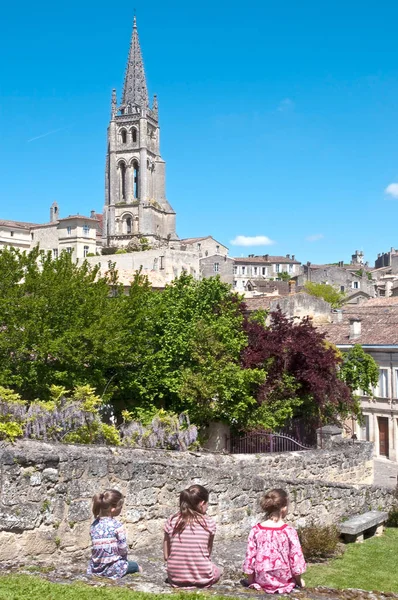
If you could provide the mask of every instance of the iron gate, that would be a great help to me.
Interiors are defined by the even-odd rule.
[[[230,453],[253,453],[257,454],[264,453],[277,453],[301,450],[311,450],[313,447],[301,443],[290,435],[285,434],[261,432],[248,433],[242,436],[237,435],[230,438]]]

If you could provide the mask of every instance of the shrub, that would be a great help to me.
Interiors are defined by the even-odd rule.
[[[160,409],[148,425],[144,426],[140,421],[132,420],[132,415],[125,410],[123,414],[124,420],[120,430],[123,445],[135,447],[156,448],[163,448],[173,450],[186,450],[196,444],[198,433],[195,425],[191,425],[187,413],[178,414],[170,413]]]
[[[388,514],[388,518],[386,524],[387,527],[398,527],[398,506],[392,506]]]
[[[307,561],[312,562],[321,562],[329,558],[331,558],[342,552],[343,547],[340,542],[338,528],[334,525],[321,526],[313,524],[299,529],[298,528],[298,533],[304,556]]]
[[[110,255],[115,254],[118,249],[118,247],[116,246],[112,246],[110,247],[103,247],[102,250],[102,255]]]
[[[173,450],[185,450],[196,447],[198,434],[196,426],[191,424],[186,412],[179,415],[162,410],[150,409],[136,409],[135,413],[127,411],[122,412],[123,422],[119,430],[115,425],[102,422],[101,414],[106,414],[106,406],[90,385],[78,385],[72,392],[68,392],[64,387],[52,385],[50,389],[51,400],[47,401],[36,400],[29,405],[10,389],[0,387],[0,440],[12,441],[21,437],[32,439],[68,443],[121,445],[148,448],[163,448]]]

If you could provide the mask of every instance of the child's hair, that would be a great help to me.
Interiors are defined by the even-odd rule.
[[[282,510],[288,506],[288,495],[286,491],[282,489],[273,489],[268,491],[260,501],[260,505],[268,517],[274,516],[279,518]]]
[[[195,484],[184,490],[180,494],[179,502],[180,504],[180,509],[177,520],[172,535],[180,534],[186,527],[188,525],[192,526],[193,523],[197,523],[207,530],[207,527],[204,518],[198,509],[201,502],[208,502],[209,494],[208,490],[201,485]]]
[[[101,493],[95,494],[92,500],[93,503],[92,510],[94,517],[97,518],[101,515],[102,516],[109,516],[112,508],[118,508],[122,506],[123,502],[123,496],[120,491],[113,489],[108,489]]]

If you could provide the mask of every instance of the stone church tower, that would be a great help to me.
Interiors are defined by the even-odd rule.
[[[108,129],[108,138],[105,179],[105,199],[103,233],[103,246],[126,247],[129,243],[138,245],[141,238],[146,238],[152,248],[177,239],[175,228],[175,213],[165,197],[165,163],[160,155],[159,142],[158,104],[156,95],[150,109],[147,87],[135,16],[121,104],[117,102],[116,90],[112,91],[111,118]]]

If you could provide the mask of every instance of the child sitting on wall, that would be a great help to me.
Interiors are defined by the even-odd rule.
[[[296,585],[306,587],[301,575],[306,570],[306,566],[301,547],[296,530],[284,522],[288,509],[288,495],[283,489],[274,489],[265,494],[260,503],[261,507],[265,512],[266,520],[255,525],[249,534],[247,550],[243,570],[248,576],[248,583],[249,587],[269,593],[290,593]]]
[[[122,495],[118,490],[110,489],[102,493],[96,494],[93,498],[93,514],[95,519],[91,526],[90,531],[92,543],[92,555],[87,571],[88,575],[104,576],[113,579],[120,578],[131,573],[142,572],[142,568],[136,562],[127,560],[128,549],[124,525],[114,517],[118,517],[122,509],[124,500]]]
[[[195,587],[209,587],[219,580],[221,573],[220,569],[212,563],[210,559],[216,527],[215,521],[206,515],[209,493],[202,485],[193,485],[181,492],[180,497],[180,506],[179,511],[168,519],[164,527],[164,557],[167,562],[167,568],[168,582],[174,587],[190,588]]]

